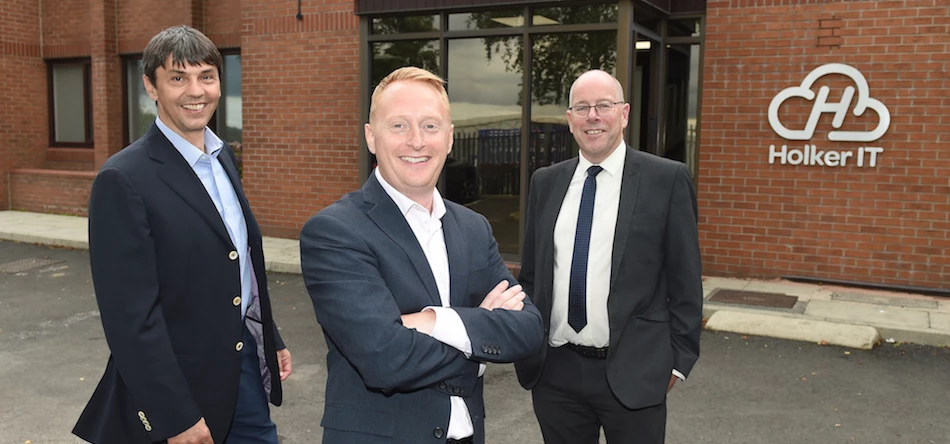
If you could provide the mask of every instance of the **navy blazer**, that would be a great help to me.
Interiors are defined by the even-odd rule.
[[[696,196],[685,164],[627,148],[622,179],[618,216],[612,250],[610,285],[607,303],[609,330],[609,347],[607,359],[607,379],[614,396],[628,408],[634,409],[657,405],[665,401],[666,391],[674,368],[688,376],[699,355],[703,297]],[[536,356],[514,363],[523,388],[532,389],[540,378],[547,354],[551,307],[553,303],[554,229],[561,206],[578,163],[578,157],[535,171],[531,179],[524,239],[522,268],[518,278],[543,315],[545,328],[545,345]]]
[[[94,182],[89,203],[89,238],[91,270],[105,336],[111,352],[103,377],[72,432],[92,443],[108,444],[151,443],[177,435],[204,417],[215,441],[222,442],[229,429],[237,395],[241,368],[241,353],[235,345],[243,339],[243,321],[237,296],[241,295],[239,262],[223,221],[197,175],[154,123],[145,135],[106,161]],[[241,187],[233,152],[226,145],[218,159],[229,177],[243,209],[258,288],[266,369],[271,373],[270,401],[279,406],[282,398],[276,354],[283,345],[273,323],[264,267],[261,233]]]
[[[483,379],[477,376],[479,362],[511,362],[534,354],[541,346],[542,328],[540,312],[526,299],[523,311],[487,310],[477,307],[491,289],[503,279],[516,283],[499,254],[487,220],[471,210],[448,201],[442,222],[450,273],[450,305],[459,314],[471,340],[473,352],[470,360],[457,350],[415,330],[403,327],[399,316],[442,304],[433,274],[422,249],[403,215],[373,174],[360,190],[348,194],[310,219],[301,231],[300,242],[303,276],[328,345],[326,399],[323,421],[323,444],[349,444],[445,442],[450,412],[450,395],[464,398],[472,418],[476,443],[484,443]]]

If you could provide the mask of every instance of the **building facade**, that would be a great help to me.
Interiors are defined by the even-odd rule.
[[[307,217],[360,185],[374,164],[361,136],[374,84],[393,68],[410,64],[428,69],[446,78],[455,128],[455,145],[440,185],[443,195],[488,217],[505,258],[517,262],[523,230],[521,216],[532,171],[577,154],[565,120],[570,83],[582,71],[595,67],[612,72],[623,84],[632,111],[625,139],[636,148],[687,163],[694,175],[700,206],[700,230],[705,274],[768,277],[788,276],[914,287],[946,288],[950,273],[950,151],[940,147],[950,135],[950,6],[941,0],[624,0],[602,1],[454,0],[5,0],[0,7],[0,97],[9,105],[0,111],[0,208],[84,215],[90,184],[103,161],[147,130],[156,113],[141,84],[141,52],[150,37],[165,27],[184,23],[204,31],[225,54],[222,102],[211,126],[241,154],[244,186],[266,235],[296,237]]]

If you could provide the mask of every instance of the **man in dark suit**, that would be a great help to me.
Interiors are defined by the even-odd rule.
[[[234,154],[207,126],[220,97],[221,56],[210,39],[191,27],[177,26],[161,32],[148,43],[143,55],[145,88],[158,107],[158,116],[148,133],[106,161],[94,182],[89,205],[89,238],[91,269],[103,327],[111,353],[105,373],[72,432],[90,442],[104,444],[154,443],[277,443],[276,427],[270,419],[267,403],[281,404],[281,381],[291,373],[291,358],[273,324],[265,274],[261,234],[242,189]]]
[[[425,443],[484,443],[483,362],[510,362],[530,356],[541,346],[542,332],[541,317],[503,263],[487,220],[465,207],[443,200],[435,186],[454,140],[448,101],[441,78],[424,70],[410,67],[398,69],[381,81],[374,91],[365,135],[370,151],[377,156],[378,166],[360,191],[351,192],[310,219],[302,230],[300,241],[303,276],[328,345],[326,398],[323,421],[323,444]]]
[[[547,343],[538,354],[515,364],[520,383],[531,391],[535,410],[546,444],[597,444],[601,426],[609,443],[655,444],[665,441],[666,394],[678,379],[685,379],[698,358],[702,310],[701,264],[698,243],[696,198],[687,168],[682,164],[631,149],[623,143],[622,133],[628,122],[629,109],[618,81],[605,71],[584,72],[572,85],[567,119],[581,156],[536,171],[531,178],[520,281],[543,315]]]

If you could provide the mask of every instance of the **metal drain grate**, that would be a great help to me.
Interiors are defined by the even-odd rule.
[[[722,289],[717,289],[713,295],[709,297],[709,301],[716,302],[739,304],[780,308],[793,308],[798,298],[794,296],[790,296],[782,294]]]
[[[0,264],[0,272],[13,273],[18,273],[63,262],[63,260],[57,260],[37,258],[27,258],[2,264]]]

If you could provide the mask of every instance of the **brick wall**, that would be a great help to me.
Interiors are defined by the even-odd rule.
[[[839,0],[810,0],[791,7],[786,0],[708,0],[699,171],[700,227],[705,273],[720,275],[765,276],[795,275],[890,284],[947,288],[950,276],[950,106],[950,4],[943,0],[843,1]],[[878,140],[864,143],[831,141],[832,114],[823,114],[810,141],[784,141],[770,127],[766,114],[773,97],[785,88],[799,85],[810,71],[826,63],[846,63],[865,75],[871,96],[888,107],[892,121],[886,134]],[[818,151],[850,151],[856,155],[844,167],[769,164],[770,145],[800,150],[805,143],[816,145]],[[791,129],[803,129],[811,111],[811,102],[795,97],[778,110],[782,123]],[[877,113],[868,110],[861,118],[849,113],[840,131],[868,131],[878,126]],[[812,87],[830,86],[829,103],[840,102],[844,87],[855,84],[843,76],[825,76]],[[858,167],[854,162],[859,147],[883,147],[876,167]]]
[[[240,0],[204,0],[204,24],[202,31],[220,48],[238,48],[241,44],[241,5]]]
[[[10,208],[10,197],[9,173],[11,169],[21,167],[39,167],[43,160],[42,155],[48,141],[47,133],[46,66],[40,58],[39,3],[35,0],[5,0],[0,3],[0,17],[4,18],[0,29],[0,104],[0,158],[0,209]]]
[[[90,46],[90,15],[89,0],[42,0],[43,58],[89,57],[91,53]]]
[[[151,38],[160,31],[171,26],[183,24],[194,27],[193,18],[192,1],[200,2],[202,0],[121,0],[116,2],[116,8],[118,43],[118,50],[120,54],[140,54]]]
[[[296,20],[297,2],[272,2],[268,0],[244,0],[242,24],[246,32],[242,37],[244,186],[265,235],[297,237],[302,226],[311,215],[338,199],[341,195],[359,187],[359,159],[358,64],[359,48],[358,19],[353,12],[354,3],[350,0],[303,1],[303,21]]]
[[[89,171],[59,171],[43,169],[18,169],[11,172],[10,181],[13,198],[9,209],[35,212],[87,216],[87,208],[91,186],[97,172]]]

